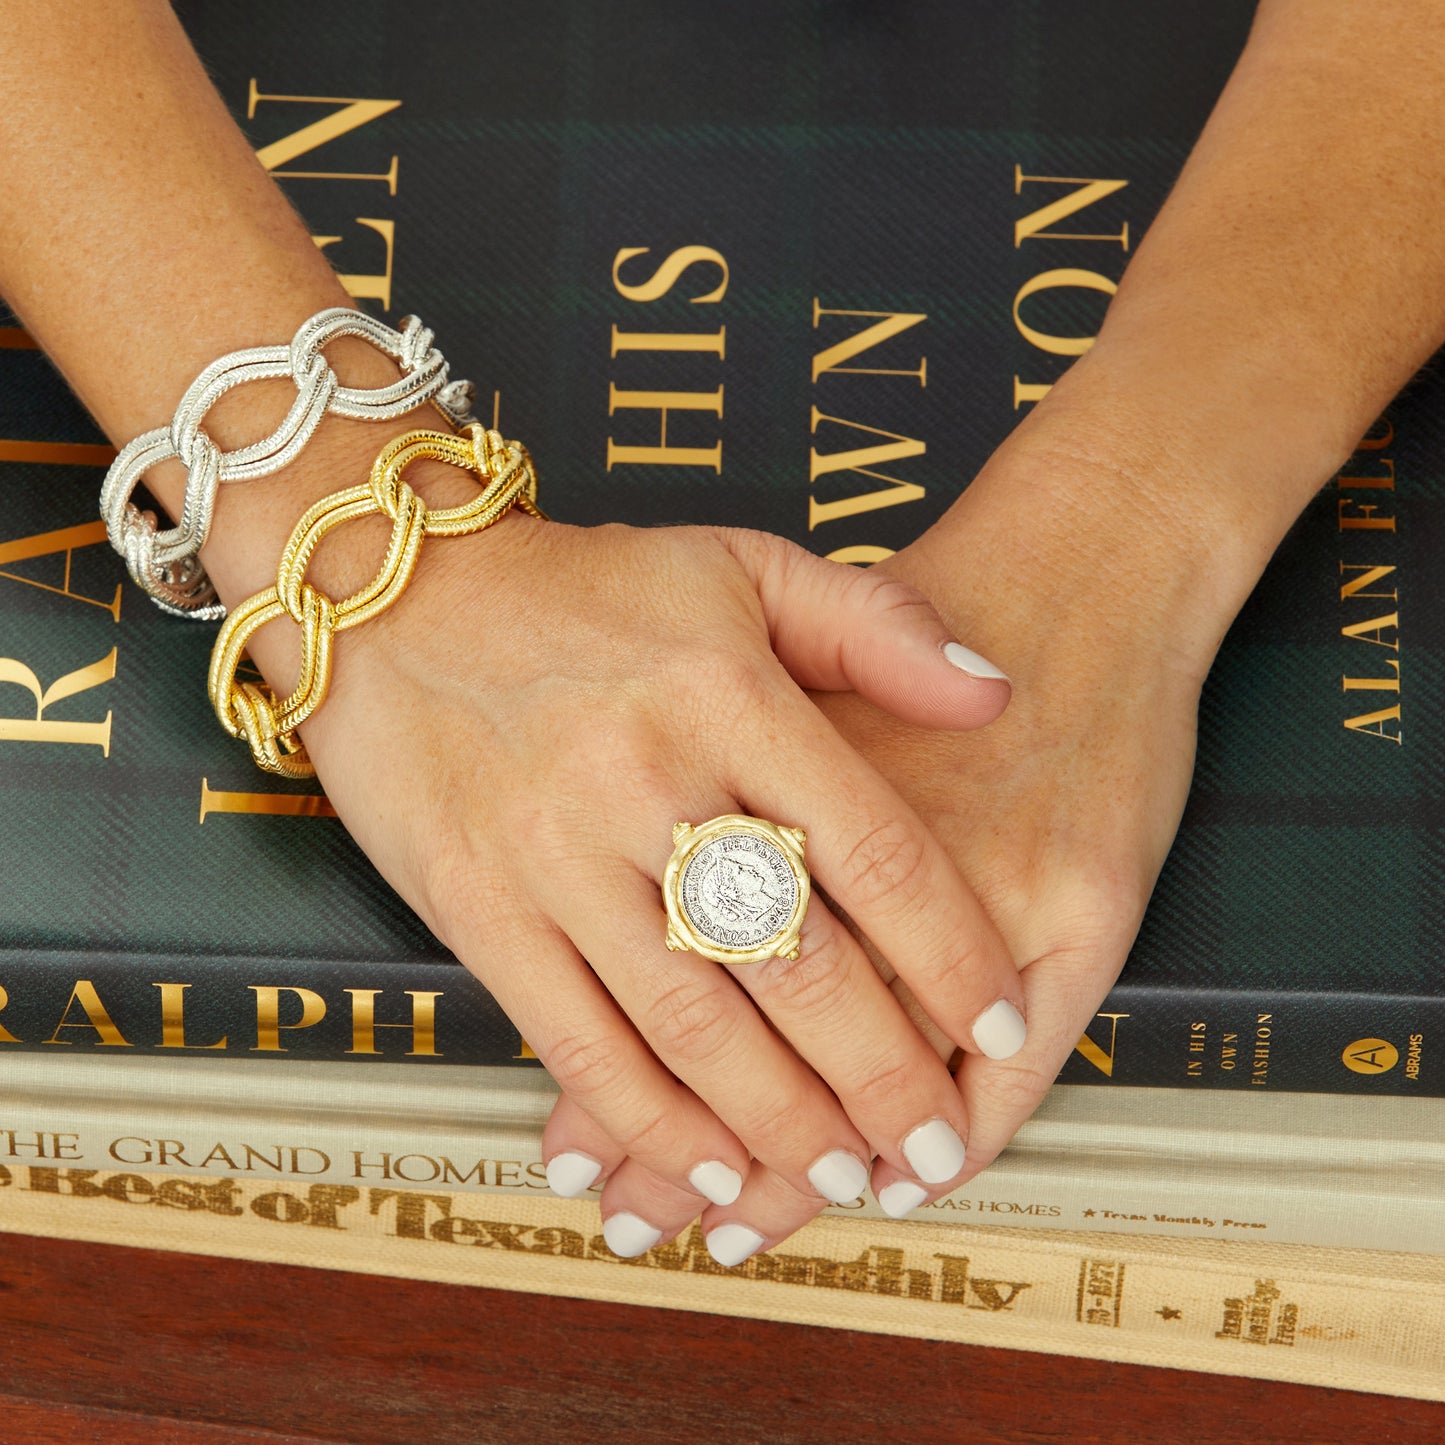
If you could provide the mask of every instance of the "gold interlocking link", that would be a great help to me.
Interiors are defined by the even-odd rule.
[[[425,536],[462,536],[492,526],[514,505],[539,518],[545,516],[536,504],[537,480],[527,448],[475,423],[460,435],[420,430],[395,438],[375,458],[367,484],[336,492],[313,505],[297,523],[280,557],[276,585],[252,596],[230,613],[214,645],[208,679],[210,702],[227,733],[247,741],[259,767],[289,777],[313,776],[315,770],[295,732],[324,701],[330,682],[333,634],[368,621],[392,605],[409,583]],[[385,558],[372,581],[345,599],[336,603],[305,580],[305,573],[321,539],[347,521],[382,514],[394,523]],[[303,656],[299,679],[290,696],[280,700],[266,683],[241,682],[236,676],[251,638],[266,624],[288,614],[302,630]],[[407,466],[420,457],[443,461],[473,472],[483,485],[476,496],[462,506],[431,510],[401,475]]]

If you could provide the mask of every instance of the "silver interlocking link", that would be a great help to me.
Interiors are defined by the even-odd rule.
[[[391,420],[431,400],[459,430],[470,423],[474,390],[470,382],[449,380],[447,362],[433,344],[434,334],[414,316],[404,318],[399,332],[365,313],[347,308],[328,308],[306,320],[288,345],[250,348],[232,353],[207,366],[184,393],[169,426],[140,435],[118,453],[101,488],[100,510],[112,546],[122,555],[132,578],[169,614],[201,620],[218,620],[226,614],[197,556],[209,535],[219,484],[253,479],[277,472],[297,456],[327,413],[360,420]],[[246,382],[290,377],[298,393],[284,420],[269,437],[224,453],[203,429],[204,416],[224,393]],[[396,382],[370,390],[342,386],[321,349],[341,336],[360,336],[396,361],[404,373]],[[147,470],[173,457],[182,460],[188,474],[181,520],[175,527],[161,531],[154,513],[139,509],[131,498]]]

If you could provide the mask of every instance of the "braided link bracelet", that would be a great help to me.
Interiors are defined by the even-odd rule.
[[[536,505],[536,477],[528,450],[473,421],[463,435],[414,430],[390,442],[376,458],[367,484],[336,492],[313,505],[297,523],[281,556],[275,586],[252,596],[233,611],[219,633],[212,654],[208,680],[209,699],[223,727],[234,737],[245,737],[260,768],[291,777],[313,776],[315,770],[294,731],[323,703],[329,685],[333,634],[367,621],[392,605],[410,580],[424,536],[458,536],[482,530],[499,520],[514,505],[535,516],[545,516]],[[391,518],[393,529],[384,561],[373,581],[337,604],[304,580],[309,561],[323,536],[347,521],[378,514]],[[302,628],[303,658],[299,680],[292,694],[281,701],[265,683],[238,682],[237,671],[250,638],[266,623],[287,614]],[[400,474],[411,461],[425,456],[474,471],[483,484],[483,490],[466,505],[431,511]]]
[[[122,555],[132,578],[169,614],[214,621],[226,615],[197,556],[210,531],[219,483],[256,479],[280,470],[301,451],[327,413],[363,420],[391,420],[432,399],[449,421],[459,428],[471,421],[472,384],[448,379],[448,363],[432,344],[434,333],[413,316],[405,317],[400,333],[363,312],[341,307],[323,310],[302,323],[289,344],[234,351],[205,368],[183,395],[169,427],[144,433],[122,449],[109,469],[101,490],[100,511],[112,546]],[[248,381],[291,377],[299,393],[284,420],[269,437],[228,452],[221,451],[201,426],[208,411],[225,392]],[[321,350],[331,341],[346,335],[361,337],[395,360],[405,374],[398,381],[370,390],[342,386]],[[188,477],[180,524],[161,532],[154,514],[135,507],[132,496],[146,470],[175,456],[186,465]]]

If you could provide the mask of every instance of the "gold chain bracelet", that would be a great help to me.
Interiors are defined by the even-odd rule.
[[[312,776],[315,770],[295,732],[325,699],[330,679],[333,634],[367,621],[394,604],[408,583],[425,536],[461,536],[493,525],[515,505],[537,518],[544,516],[536,504],[537,480],[527,448],[475,423],[462,435],[416,430],[394,439],[375,458],[367,484],[336,492],[313,505],[297,523],[280,558],[276,585],[252,596],[230,613],[214,645],[208,677],[209,700],[229,735],[246,739],[260,768],[289,777]],[[321,539],[347,521],[384,514],[394,525],[383,563],[371,582],[338,603],[305,581],[305,571]],[[291,694],[281,701],[266,683],[238,681],[237,672],[250,639],[262,626],[287,614],[302,628],[303,658],[299,681]],[[444,461],[475,473],[484,486],[465,506],[431,510],[400,474],[409,463],[422,457]]]

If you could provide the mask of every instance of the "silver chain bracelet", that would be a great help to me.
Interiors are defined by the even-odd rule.
[[[329,307],[303,322],[288,345],[249,348],[231,353],[205,368],[183,395],[169,427],[146,432],[120,450],[101,488],[100,511],[111,544],[124,559],[130,575],[164,612],[199,620],[218,620],[226,614],[197,556],[208,536],[220,483],[250,480],[276,472],[296,457],[327,413],[360,420],[391,420],[431,400],[459,430],[469,423],[474,391],[469,381],[448,381],[448,364],[433,344],[433,332],[412,315],[403,319],[400,332],[358,310]],[[285,419],[269,437],[228,452],[221,451],[201,426],[208,411],[225,392],[248,381],[291,377],[299,392]],[[329,341],[349,335],[362,337],[397,362],[405,375],[386,386],[368,390],[342,386],[321,350]],[[161,532],[154,513],[140,510],[131,499],[146,470],[173,457],[182,460],[188,474],[180,524]]]

